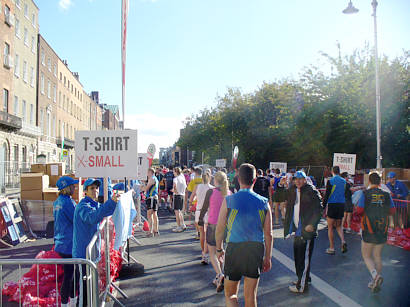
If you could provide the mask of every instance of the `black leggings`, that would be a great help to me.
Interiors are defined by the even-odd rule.
[[[81,266],[82,271],[82,275],[81,277],[83,280],[83,305],[81,306],[87,306],[87,281],[82,278],[86,276],[86,266],[87,265],[83,264]],[[76,291],[78,293],[80,293],[80,273],[78,268],[75,273]],[[78,298],[77,302],[77,306],[79,306],[80,298]]]
[[[62,285],[60,290],[61,298],[61,303],[63,304],[67,304],[69,300],[69,297],[74,298],[75,296],[73,281],[74,265],[69,264],[65,264],[63,265],[64,271],[64,275]],[[72,255],[59,253],[60,256],[65,259],[72,258]]]

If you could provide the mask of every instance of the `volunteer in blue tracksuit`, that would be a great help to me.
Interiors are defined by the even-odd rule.
[[[75,184],[78,184],[78,180],[74,180],[73,178],[67,176],[63,176],[58,179],[56,184],[59,190],[59,196],[53,205],[54,225],[54,242],[55,246],[54,250],[63,258],[72,258],[73,225],[74,212],[76,204],[72,197],[75,190]],[[75,294],[73,290],[73,278],[74,266],[69,264],[64,264],[64,274],[63,281],[60,292],[61,294],[61,303],[62,307],[67,306],[70,296],[74,301]]]
[[[328,234],[330,247],[326,249],[326,253],[331,255],[335,254],[334,244],[333,229],[335,228],[340,238],[342,243],[341,252],[343,253],[347,252],[347,245],[344,238],[342,220],[344,216],[344,212],[346,199],[346,195],[348,192],[348,188],[345,179],[340,176],[340,170],[339,166],[333,166],[332,171],[333,177],[327,182],[326,191],[323,204],[325,208],[328,204],[327,213]]]
[[[100,180],[92,178],[88,178],[83,185],[84,188],[85,196],[76,207],[74,213],[73,245],[72,252],[73,258],[86,258],[86,249],[92,238],[97,231],[100,223],[103,219],[105,217],[112,215],[116,207],[118,199],[117,193],[113,197],[103,204],[99,204],[97,201],[98,195],[98,189],[100,185]],[[86,304],[86,295],[85,286],[84,290],[83,303]],[[79,278],[79,274],[76,274],[76,285],[78,285]],[[83,265],[83,274],[85,274],[85,265]]]
[[[394,172],[390,172],[387,177],[388,179],[387,187],[390,189],[392,198],[395,199],[406,200],[409,193],[408,190],[407,186],[402,182],[396,179],[396,173]]]

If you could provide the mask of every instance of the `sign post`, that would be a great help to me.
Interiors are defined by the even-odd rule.
[[[235,170],[236,168],[236,166],[239,153],[239,149],[238,146],[235,146],[234,151],[233,149],[233,154],[232,165]]]
[[[335,153],[334,152],[333,162],[333,166],[338,166],[340,167],[340,171],[341,173],[346,172],[350,175],[354,175],[355,173],[356,159],[356,154]]]
[[[149,162],[149,167],[151,167],[152,163],[156,150],[156,149],[155,145],[151,143],[148,147],[147,151]]]
[[[108,130],[104,131],[77,131],[75,135],[76,169],[76,177],[109,177],[112,179],[122,179],[125,177],[134,177],[138,166],[135,157],[137,154],[137,130]]]
[[[282,173],[286,173],[287,171],[287,163],[285,162],[270,162],[269,167],[270,170],[276,169],[280,169],[281,174]]]
[[[226,159],[217,159],[216,162],[216,167],[222,168],[226,167]]]

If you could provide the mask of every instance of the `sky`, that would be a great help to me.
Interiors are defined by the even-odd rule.
[[[304,68],[310,64],[325,65],[318,52],[322,51],[337,56],[337,42],[340,43],[342,54],[348,54],[355,49],[364,47],[367,41],[373,47],[374,39],[371,0],[353,0],[354,6],[359,9],[359,13],[352,15],[341,14],[349,0],[140,0],[129,0],[127,46],[125,127],[139,130],[139,151],[146,152],[149,143],[154,143],[157,148],[171,146],[177,141],[184,119],[206,107],[216,106],[216,96],[225,94],[227,87],[239,87],[244,92],[254,92],[262,83],[287,78],[297,78]],[[71,71],[79,72],[81,81],[87,92],[99,90],[102,103],[121,105],[121,0],[34,0],[40,10],[40,32],[61,58],[67,60]],[[377,15],[379,52],[392,58],[403,54],[403,50],[410,50],[410,0],[379,0]]]

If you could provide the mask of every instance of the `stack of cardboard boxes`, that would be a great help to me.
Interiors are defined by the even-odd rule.
[[[25,173],[21,175],[21,200],[36,200],[55,201],[58,196],[58,190],[56,186],[57,181],[65,172],[65,164],[58,162],[57,163],[39,164],[33,164],[31,167],[31,173]]]

